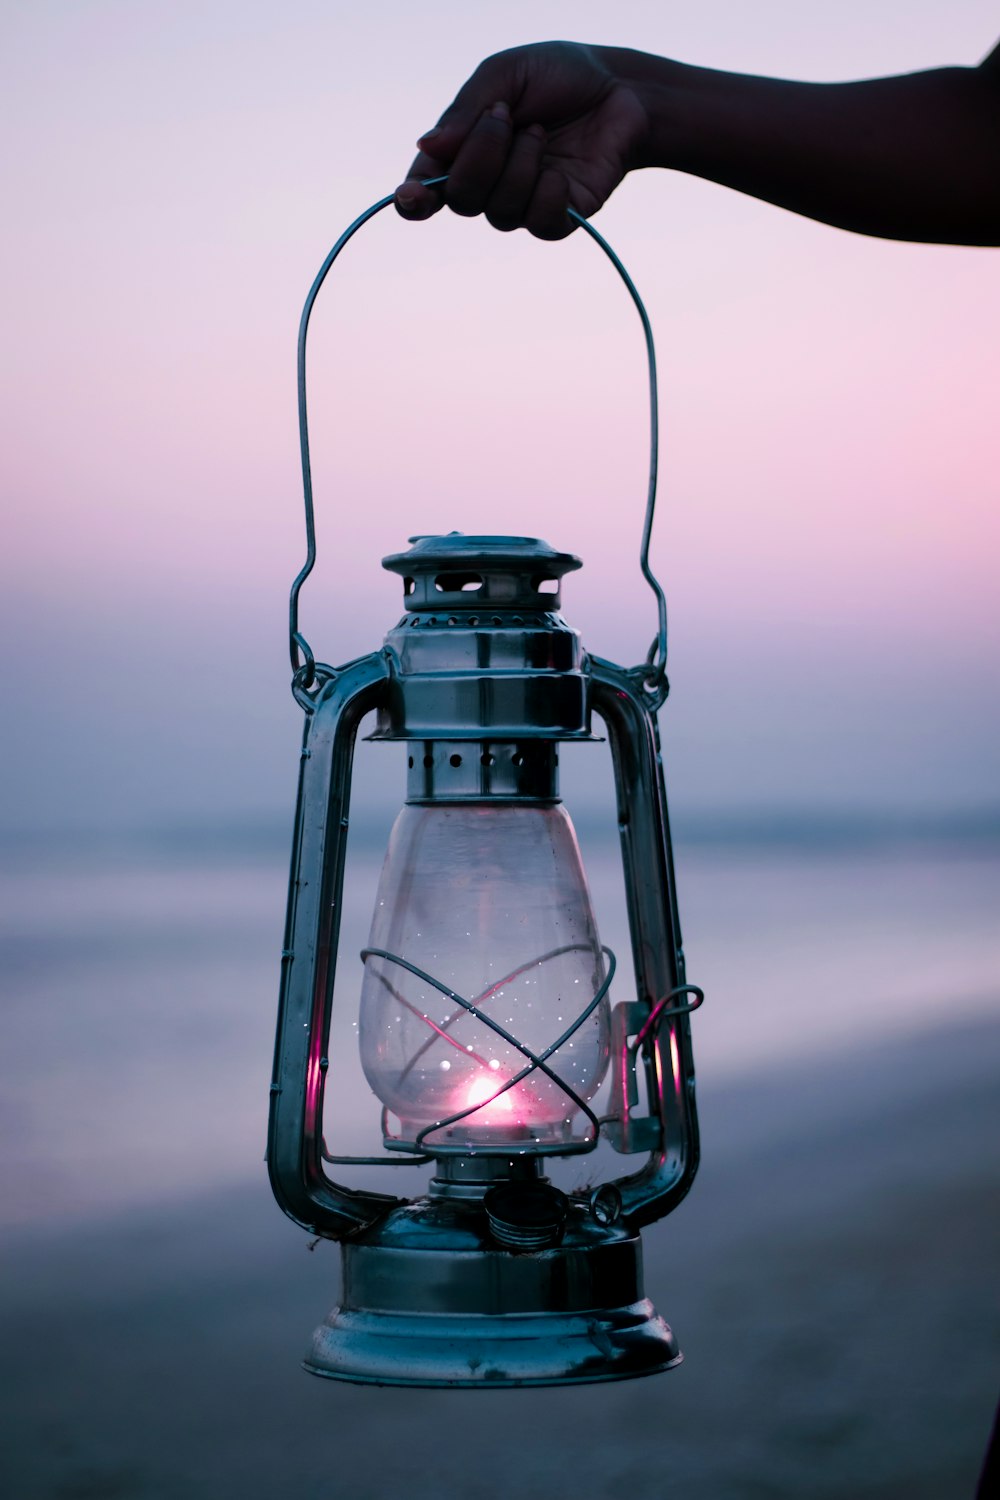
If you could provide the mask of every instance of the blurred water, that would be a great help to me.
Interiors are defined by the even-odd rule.
[[[286,878],[286,861],[277,844],[233,841],[227,845],[160,844],[78,851],[53,848],[15,857],[0,884],[0,939],[6,994],[0,1018],[4,1081],[0,1115],[0,1165],[7,1224],[88,1218],[128,1204],[178,1197],[261,1172]],[[704,1079],[737,1078],[823,1056],[842,1071],[849,1108],[850,1056],[872,1042],[993,1011],[1000,973],[1000,848],[977,840],[895,841],[880,844],[684,843],[678,849],[678,874],[690,977],[706,989],[708,1000],[693,1022],[699,1075]],[[366,936],[381,850],[362,838],[352,850],[345,893],[341,976],[332,1046],[340,1147],[378,1150],[376,1109],[355,1060],[359,950]],[[616,846],[603,832],[586,830],[581,839],[603,937],[623,961],[616,998],[628,997],[629,949]]]

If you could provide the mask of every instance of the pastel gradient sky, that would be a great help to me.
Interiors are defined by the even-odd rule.
[[[0,788],[0,826],[225,821],[281,815],[292,797],[300,717],[286,690],[286,590],[303,554],[293,349],[301,302],[318,265],[345,222],[400,180],[413,146],[481,56],[506,45],[558,35],[630,45],[718,67],[829,81],[978,60],[997,40],[1000,12],[985,0],[845,0],[835,7],[792,0],[588,3],[229,3],[6,2],[0,21],[3,204],[3,653],[7,767]],[[973,808],[998,804],[1000,251],[891,244],[848,235],[679,175],[647,172],[631,178],[597,219],[647,298],[662,360],[664,467],[654,558],[670,597],[672,698],[665,724],[674,796],[693,809]],[[585,559],[563,594],[565,611],[598,653],[637,661],[655,623],[636,565],[646,457],[644,370],[638,325],[616,277],[582,235],[554,247],[445,215],[422,227],[383,214],[343,257],[316,312],[311,376],[321,563],[304,599],[304,625],[322,658],[338,661],[375,647],[399,612],[398,582],[378,566],[412,532],[454,529],[537,533]]]

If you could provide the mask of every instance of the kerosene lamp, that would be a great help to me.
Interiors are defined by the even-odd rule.
[[[639,295],[611,248],[584,219],[577,222],[613,260],[640,312],[649,358],[652,428],[650,481],[640,563],[658,603],[659,633],[645,662],[630,670],[588,654],[560,612],[562,580],[580,561],[533,538],[453,534],[411,538],[411,548],[382,560],[403,582],[405,612],[379,649],[336,670],[317,662],[298,627],[298,595],[316,559],[305,387],[305,344],[312,304],[335,258],[362,224],[393,201],[386,197],[359,217],[333,247],[308,295],[299,334],[299,402],[309,555],[292,588],[290,631],[294,695],[306,713],[292,859],[267,1158],[273,1190],[282,1209],[310,1233],[342,1242],[342,1300],[314,1335],[305,1368],[327,1377],[382,1384],[488,1387],[606,1381],[665,1370],[681,1360],[673,1333],[644,1296],[639,1229],[670,1212],[691,1186],[699,1158],[689,1014],[704,997],[685,980],[657,721],[666,693],[666,602],[647,561],[656,483],[656,385],[652,335]],[[384,1164],[434,1163],[427,1193],[413,1200],[337,1185],[325,1166],[362,1159],[330,1155],[322,1124],[348,830],[352,757],[359,725],[373,713],[375,741],[400,742],[406,755],[406,798],[389,839],[359,990],[339,980],[359,1006],[360,1063],[381,1108]],[[602,722],[613,760],[635,983],[634,998],[610,1001],[615,957],[601,942],[572,823],[558,796],[559,745],[591,740],[594,715]],[[545,1176],[550,1159],[592,1152],[603,1137],[617,1153],[645,1156],[638,1170],[585,1191],[564,1193]],[[593,1102],[610,1069],[604,1112]]]

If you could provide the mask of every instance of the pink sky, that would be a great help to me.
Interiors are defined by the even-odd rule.
[[[982,3],[708,4],[567,4],[355,6],[288,3],[8,5],[0,45],[5,137],[17,144],[4,168],[4,389],[5,586],[15,763],[0,816],[150,817],[212,806],[233,812],[285,804],[299,724],[283,683],[285,594],[303,553],[294,403],[294,338],[301,302],[320,260],[345,223],[400,178],[414,141],[484,52],[553,34],[620,42],[720,67],[829,80],[977,60],[996,41],[996,7]],[[598,219],[650,304],[663,372],[664,472],[654,558],[670,593],[675,695],[666,723],[683,794],[699,806],[828,802],[970,805],[996,802],[997,349],[1000,314],[997,252],[869,242],[669,173],[632,178]],[[654,621],[636,567],[645,457],[644,375],[638,322],[609,267],[583,237],[552,247],[447,216],[420,228],[385,215],[350,249],[317,312],[311,365],[321,559],[303,614],[320,656],[339,660],[375,646],[400,609],[396,584],[377,564],[413,530],[524,530],[581,553],[587,566],[565,589],[565,611],[599,653],[638,659]],[[209,770],[233,728],[212,706],[239,691],[247,749],[219,792]],[[65,725],[79,754],[66,773]]]

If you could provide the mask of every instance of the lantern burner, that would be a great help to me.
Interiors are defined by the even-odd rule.
[[[542,1180],[542,1160],[536,1156],[502,1157],[462,1155],[435,1158],[435,1173],[428,1186],[428,1194],[431,1199],[457,1199],[479,1204],[489,1192],[498,1185],[513,1182],[530,1186]]]

